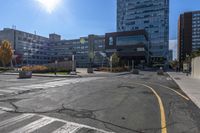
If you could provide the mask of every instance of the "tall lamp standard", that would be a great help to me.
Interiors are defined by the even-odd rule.
[[[75,56],[76,52],[73,52],[72,57],[72,72],[71,70],[70,75],[77,75],[76,70],[76,65]]]
[[[55,60],[55,75],[57,75],[57,66],[58,62],[59,61]]]
[[[94,59],[94,43],[95,35],[90,35],[88,36],[89,50],[88,49],[89,62],[88,73],[93,73],[93,69]]]

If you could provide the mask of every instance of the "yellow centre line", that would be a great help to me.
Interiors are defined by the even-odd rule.
[[[133,83],[136,84],[141,85],[146,87],[150,89],[155,95],[157,98],[159,104],[161,116],[161,133],[167,133],[167,129],[166,122],[165,112],[162,100],[161,99],[157,92],[151,87],[147,85],[138,83]]]
[[[160,84],[147,82],[150,84],[155,85],[157,85],[163,87],[172,91],[176,93],[183,98],[188,101],[191,100],[186,96],[185,96],[179,92],[171,88]]]

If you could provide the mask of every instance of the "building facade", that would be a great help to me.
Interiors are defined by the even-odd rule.
[[[72,55],[75,55],[76,63],[77,67],[88,67],[89,63],[89,48],[88,37],[81,37],[80,39],[64,40],[50,42],[50,46],[51,48],[50,52],[51,62],[54,62],[55,60],[62,61],[67,60],[71,60]],[[103,56],[100,55],[100,53],[105,51],[105,37],[103,36],[96,36],[94,42],[94,54],[95,52],[94,59],[94,65],[97,66],[102,66]]]
[[[197,50],[200,49],[200,11],[196,11],[192,12],[187,12],[180,15],[178,25],[178,59],[181,65],[184,61],[185,61],[187,56],[189,56],[192,52]]]
[[[148,50],[148,35],[146,31],[144,30],[137,30],[137,31],[119,32],[107,33],[105,37],[106,41],[105,42],[105,46],[107,55],[110,56],[114,53],[117,53],[120,58],[120,59],[122,63],[127,65],[132,63],[134,60],[135,65],[144,64],[144,63],[148,63],[148,56],[150,56]]]
[[[117,30],[118,32],[125,31],[131,31],[144,29],[148,32],[149,38],[151,43],[149,49],[152,54],[152,60],[156,60],[158,58],[163,57],[168,58],[169,38],[169,0],[117,0]]]
[[[50,63],[54,63],[56,61],[60,61],[71,60],[73,54],[74,56],[75,54],[76,63],[77,67],[88,67],[89,63],[88,52],[89,46],[88,41],[88,37],[82,37],[78,39],[65,40],[61,40],[61,36],[54,33],[53,34],[49,34],[49,38],[21,31],[14,29],[6,28],[0,31],[0,40],[7,40],[12,43],[11,44],[15,52],[14,52],[19,58],[20,56],[19,62],[16,63],[19,65],[38,65]],[[96,66],[100,66],[105,63],[103,58],[105,58],[100,54],[105,51],[105,38],[104,34],[103,36],[96,35],[94,41],[94,65]]]
[[[25,32],[13,29],[6,28],[1,31],[0,32],[0,40],[7,40],[11,42],[12,47],[14,50],[15,55],[17,55],[21,57],[20,61],[20,65],[24,65],[39,64],[43,64],[48,63],[49,59],[50,59],[48,54],[49,48],[48,42],[49,40],[48,38],[44,37],[38,35]]]

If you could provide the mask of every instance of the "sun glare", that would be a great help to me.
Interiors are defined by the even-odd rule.
[[[62,0],[35,0],[40,3],[43,8],[49,13],[51,13],[57,8],[61,1]]]

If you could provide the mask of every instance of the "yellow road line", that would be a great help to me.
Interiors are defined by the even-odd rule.
[[[153,83],[149,83],[151,84],[158,85],[162,87],[166,88],[172,91],[173,91],[186,100],[189,101],[190,99],[177,91],[169,87],[159,84],[155,83],[157,84]]]
[[[165,112],[162,100],[161,99],[157,92],[151,87],[147,85],[138,83],[134,83],[136,84],[144,86],[148,88],[154,93],[157,98],[159,104],[161,116],[161,133],[167,133],[167,129],[166,122]]]

